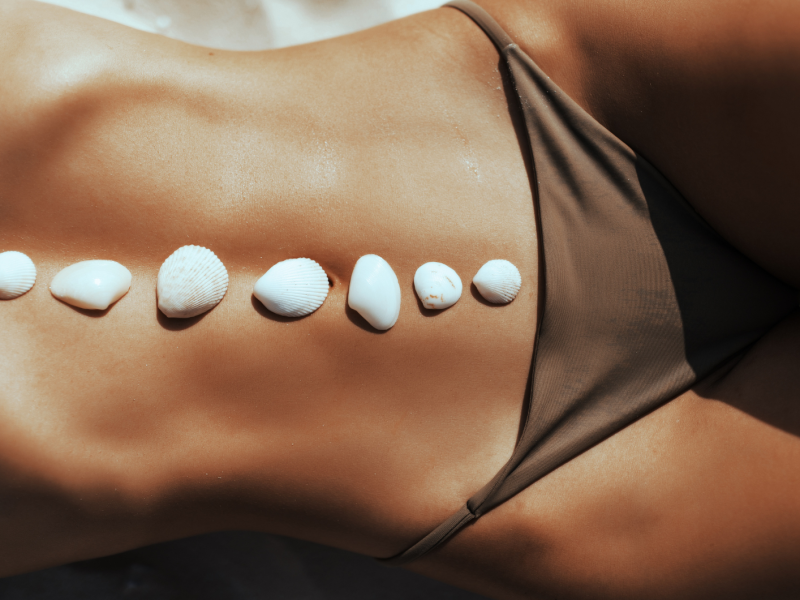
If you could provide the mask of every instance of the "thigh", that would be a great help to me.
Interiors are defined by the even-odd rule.
[[[800,249],[797,232],[800,221],[800,168],[800,146],[795,142],[800,134],[800,4],[793,2],[754,3],[743,0],[724,2],[682,0],[668,3],[609,1],[484,0],[480,1],[517,42],[560,87],[618,137],[654,164],[720,234],[760,265],[796,288],[800,288]]]
[[[796,312],[759,341],[730,371],[701,384],[553,472],[455,537],[443,550],[411,568],[501,598],[557,597],[562,598],[792,598],[800,589],[796,560],[800,552],[800,471],[800,379],[796,367],[800,360],[800,315]]]

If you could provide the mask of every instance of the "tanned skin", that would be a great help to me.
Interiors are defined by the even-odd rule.
[[[191,46],[50,6],[14,1],[0,4],[0,249],[25,251],[38,266],[38,283],[26,296],[0,304],[0,573],[9,575],[208,531],[241,528],[294,536],[380,557],[401,552],[464,504],[507,461],[517,437],[535,333],[536,244],[530,181],[520,150],[519,123],[496,48],[466,16],[447,7],[334,40],[265,53],[233,53]],[[495,598],[791,598],[800,591],[800,315],[776,325],[744,358],[545,477],[409,568]],[[661,170],[710,224],[754,261],[795,287],[800,286],[800,169],[800,6],[790,2],[523,2],[487,0],[480,2],[550,77],[592,115]],[[211,247],[229,268],[230,288],[222,303],[205,316],[178,323],[157,314],[154,282],[163,259],[185,243]],[[514,261],[524,276],[523,292],[507,307],[488,306],[470,287],[456,306],[437,314],[422,308],[412,292],[413,273],[430,259],[450,264],[466,281],[492,257]],[[330,295],[320,310],[300,321],[273,317],[251,297],[254,280],[279,260],[301,256],[317,259],[332,280]],[[47,286],[57,271],[73,262],[95,258],[118,260],[135,275],[131,291],[103,314],[75,309],[52,298]],[[368,252],[388,259],[401,281],[403,304],[396,328],[379,334],[345,306],[354,261]]]

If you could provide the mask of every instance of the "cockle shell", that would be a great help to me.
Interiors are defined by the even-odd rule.
[[[157,285],[158,307],[165,316],[173,318],[190,318],[206,312],[218,304],[225,295],[228,285],[228,274],[224,265],[212,251],[203,247],[190,245],[181,247],[168,257],[161,267],[158,276]]]
[[[329,289],[328,277],[319,264],[309,258],[298,258],[285,260],[274,265],[256,282],[253,293],[271,312],[288,317],[300,317],[310,314],[319,308],[326,299]]]
[[[75,307],[94,310],[104,310],[127,293],[130,287],[132,278],[130,271],[118,262],[107,260],[89,260],[73,264],[61,270],[53,279],[50,286],[50,290],[53,296]]]
[[[35,282],[36,278],[36,269],[34,264],[28,256],[22,253],[15,251],[7,251],[0,254],[0,299],[6,300],[15,298],[25,293],[31,289]]]
[[[514,300],[521,287],[521,276],[515,265],[505,260],[491,260],[482,266],[474,277],[473,282],[480,293],[487,301],[497,304],[506,304]]]
[[[436,262],[428,262],[418,268],[414,277],[414,284],[415,290],[425,308],[432,309],[444,309],[450,307],[460,299],[463,287],[461,279],[452,268],[444,264]]]
[[[395,324],[399,316],[401,297],[401,291],[397,277],[389,264],[381,257],[369,254],[361,257],[357,262],[352,273],[348,297],[348,305],[356,311],[376,329],[381,330],[387,330]]]

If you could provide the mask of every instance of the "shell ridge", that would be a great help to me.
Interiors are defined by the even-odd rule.
[[[165,260],[159,272],[157,288],[159,309],[168,317],[181,318],[193,317],[209,310],[219,303],[227,291],[229,280],[227,270],[222,262],[214,252],[201,246],[190,245],[179,248]]]
[[[473,279],[473,282],[481,294],[487,301],[498,304],[504,304],[513,301],[520,290],[522,281],[521,276],[515,265],[505,260],[491,260],[483,265]]]
[[[307,258],[297,258],[282,261],[272,266],[255,284],[253,294],[270,311],[283,316],[292,317],[305,316],[318,309],[324,302],[327,297],[329,289],[327,274],[317,262]]]
[[[29,291],[35,283],[36,279],[36,269],[32,260],[26,255],[20,252],[14,251],[7,251],[0,253],[0,299],[7,300],[13,299],[18,297]]]

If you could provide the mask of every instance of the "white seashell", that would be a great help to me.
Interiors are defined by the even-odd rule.
[[[388,263],[382,258],[376,255],[365,255],[358,260],[354,268],[351,279],[348,297],[348,305],[368,321],[377,330],[387,330],[395,324],[399,316],[401,297],[401,292],[398,280],[396,275]]]
[[[414,287],[424,307],[430,309],[444,309],[450,307],[460,299],[463,287],[460,277],[451,267],[437,262],[428,262],[417,269],[414,278]]]
[[[218,304],[225,295],[228,285],[228,274],[224,265],[212,251],[203,247],[190,245],[181,247],[168,257],[161,267],[158,276],[157,285],[158,307],[165,316],[173,318],[190,318],[206,312]]]
[[[31,289],[35,282],[36,278],[36,269],[34,264],[28,256],[22,253],[14,251],[7,251],[0,254],[0,299],[6,300],[15,298],[25,293]]]
[[[307,315],[318,309],[326,299],[329,289],[328,277],[319,264],[309,258],[298,258],[281,261],[270,268],[255,284],[253,293],[271,312],[288,317],[299,317]]]
[[[505,260],[491,260],[482,266],[474,277],[473,282],[483,297],[489,302],[499,304],[506,304],[514,300],[521,287],[521,276],[515,265]]]
[[[61,270],[53,279],[50,286],[50,290],[53,296],[75,307],[96,310],[104,310],[123,296],[130,288],[132,277],[130,271],[118,262],[106,260],[89,260],[73,264]]]

